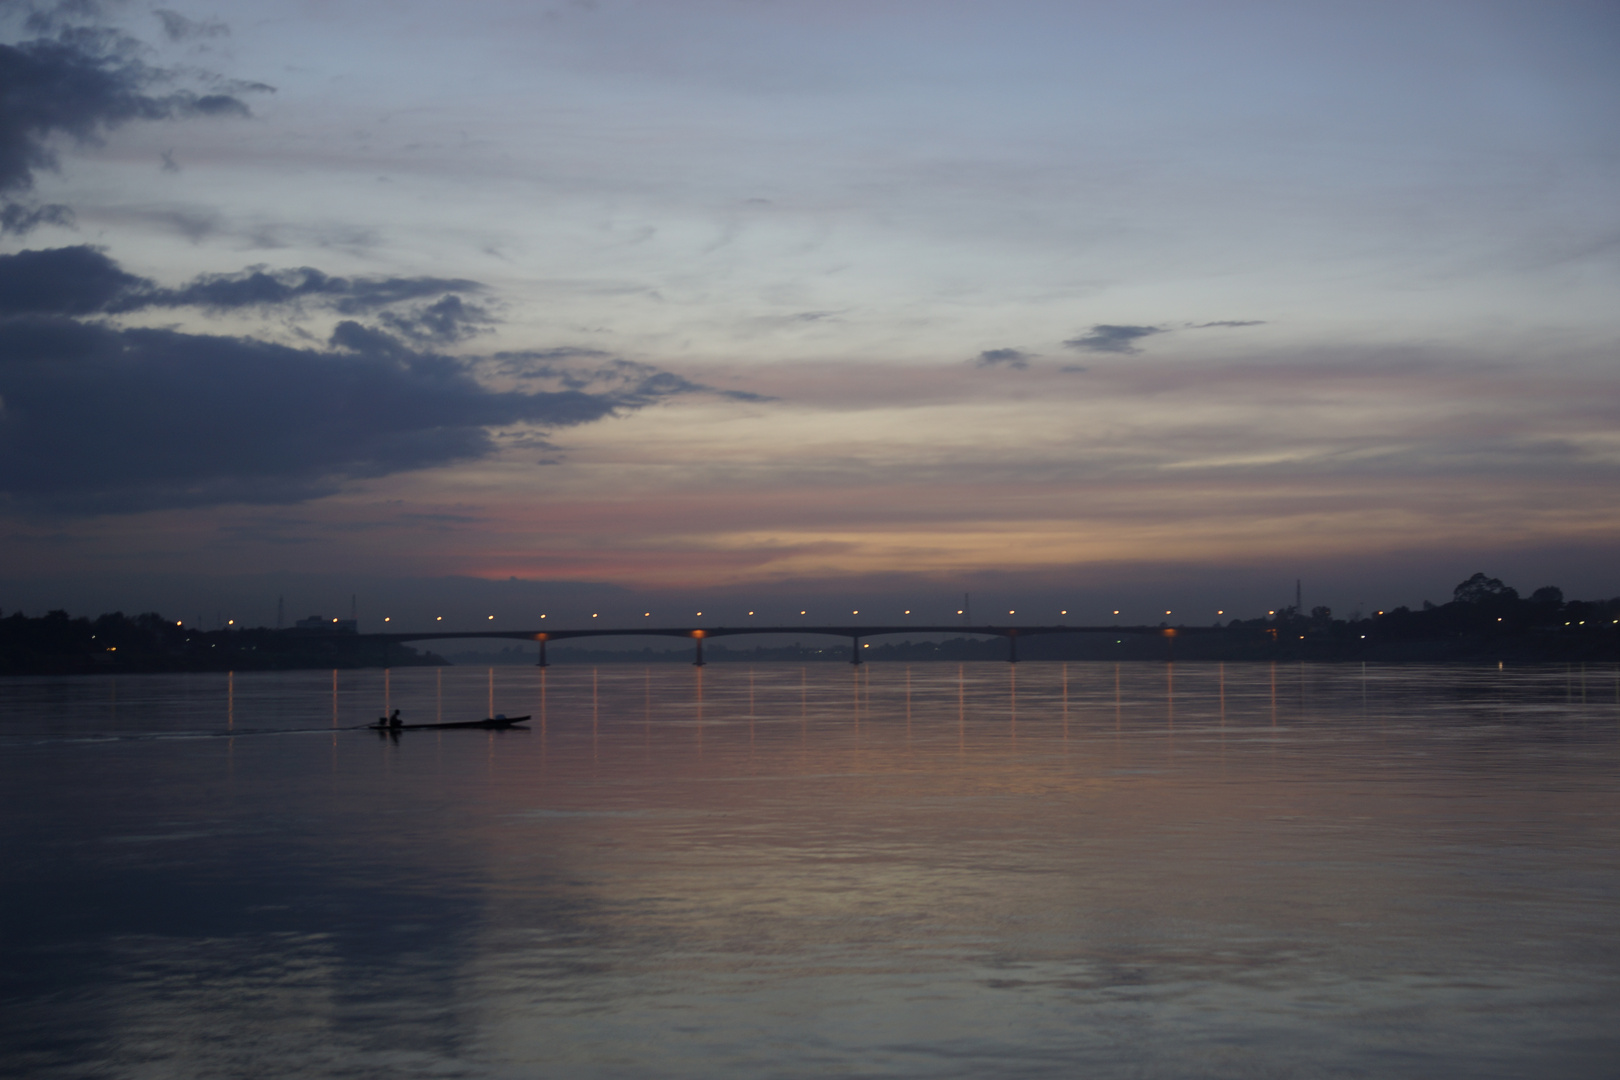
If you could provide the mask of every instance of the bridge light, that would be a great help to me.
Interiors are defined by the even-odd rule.
[[[1068,613],[1066,609],[1060,611],[1060,615],[1067,615]]]
[[[1008,615],[1012,615],[1016,614],[1016,610],[1009,610]]]
[[[232,620],[228,620],[227,625],[234,625],[234,619]]]
[[[699,611],[695,614],[700,617],[704,614],[700,611]]]
[[[543,619],[547,617],[545,614],[543,614],[539,617]]]
[[[181,626],[183,625],[182,621],[177,620],[175,624],[177,626]],[[1566,625],[1568,625],[1567,622]]]
[[[384,619],[385,623],[391,621],[390,617],[385,617]]]
[[[956,613],[956,614],[960,615],[964,614],[964,610],[958,609]]]
[[[852,612],[853,615],[857,615],[859,614],[859,610],[858,609],[853,611]]]
[[[1219,615],[1223,615],[1224,613],[1224,609],[1218,609],[1217,614]]]
[[[596,618],[599,617],[597,613],[592,613],[592,618]]]
[[[644,612],[644,617],[650,617],[650,612]]]
[[[905,609],[904,614],[909,616],[912,613],[910,609]]]
[[[486,617],[489,620],[493,620],[495,616],[494,615],[490,615]]]
[[[1120,611],[1116,609],[1112,613],[1116,616],[1120,614]]]
[[[438,616],[440,617],[436,617],[436,621],[443,621],[443,616]]]
[[[749,611],[748,614],[750,616],[754,616],[756,612],[752,611]]]

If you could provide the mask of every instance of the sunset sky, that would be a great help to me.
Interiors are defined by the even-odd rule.
[[[202,620],[324,613],[425,618],[640,617],[642,611],[902,608],[954,613],[963,592],[1034,619],[1246,615],[1304,596],[1337,612],[1444,599],[1475,570],[1584,597],[1620,595],[1620,9],[1608,2],[1239,2],[608,0],[561,2],[11,3],[0,12],[0,611],[159,609]]]

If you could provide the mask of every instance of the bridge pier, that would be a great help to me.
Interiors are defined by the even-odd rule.
[[[695,644],[695,657],[694,666],[700,667],[705,666],[703,651],[703,637],[699,634],[694,636]]]
[[[1009,646],[1009,652],[1008,663],[1018,663],[1017,644],[1017,632],[1012,632],[1008,634]]]
[[[862,661],[860,653],[860,637],[852,635],[852,650],[851,661],[852,665],[860,665]]]
[[[543,637],[539,639],[539,649],[537,666],[543,668],[549,666],[547,655],[547,646],[546,639]]]

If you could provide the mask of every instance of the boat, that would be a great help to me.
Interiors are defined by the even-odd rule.
[[[378,722],[367,726],[371,729],[383,732],[395,732],[405,730],[433,730],[456,729],[493,730],[505,730],[518,727],[532,718],[528,715],[509,717],[498,713],[495,717],[472,721],[427,723],[391,723],[388,718],[380,718]]]

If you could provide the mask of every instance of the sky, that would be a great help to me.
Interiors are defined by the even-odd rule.
[[[1251,617],[1302,596],[1337,613],[1440,601],[1474,571],[1586,598],[1620,594],[1620,10],[1607,2],[1038,2],[1034,0],[576,0],[565,2],[6,3],[0,17],[0,612],[161,610],[206,623],[349,612],[409,629],[444,616],[460,628],[584,619],[705,618],[933,614],[1017,612],[1031,621]]]

